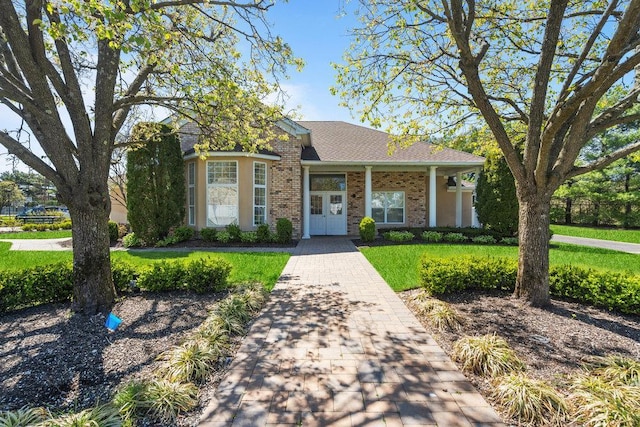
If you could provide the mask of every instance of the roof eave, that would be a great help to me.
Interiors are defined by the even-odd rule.
[[[310,160],[301,160],[301,164],[304,166],[371,166],[420,166],[465,167],[482,167],[484,164],[484,160],[480,161],[451,162],[411,161],[349,161],[332,161]]]

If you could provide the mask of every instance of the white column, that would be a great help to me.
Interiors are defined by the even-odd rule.
[[[370,217],[372,216],[372,178],[371,174],[372,170],[372,166],[365,166],[365,216]]]
[[[472,200],[472,217],[471,222],[472,222],[471,226],[475,228],[480,228],[481,226],[478,219],[475,207],[475,202],[476,192],[474,187],[474,190]],[[480,169],[479,168],[475,170],[476,185],[477,187],[478,177],[480,173]]]
[[[303,225],[303,234],[302,239],[310,239],[310,203],[309,172],[310,166],[303,166]]]
[[[457,172],[456,177],[456,182],[455,205],[455,223],[458,228],[462,227],[462,183],[461,185],[462,179],[462,174],[459,172]]]
[[[436,227],[436,172],[437,166],[430,166],[429,191],[429,227]]]

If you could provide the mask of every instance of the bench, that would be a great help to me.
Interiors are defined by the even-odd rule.
[[[50,215],[18,215],[15,219],[23,221],[24,224],[29,223],[45,223],[52,224],[55,222],[62,220],[62,216]]]

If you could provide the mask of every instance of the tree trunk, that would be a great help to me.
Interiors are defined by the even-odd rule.
[[[109,209],[108,191],[101,191],[102,196],[93,198],[89,196],[89,202],[73,204],[69,206],[73,227],[73,270],[74,274],[73,311],[94,314],[98,312],[108,312],[114,304],[116,295],[111,273],[109,233],[108,229]],[[107,194],[106,203],[103,194]],[[87,200],[85,196],[83,201]]]
[[[550,301],[549,296],[549,227],[550,199],[534,196],[526,200],[520,200],[519,209],[519,257],[517,277],[514,297],[525,301],[530,305],[538,307],[548,305]]]
[[[565,200],[565,224],[567,225],[571,225],[572,223],[572,198],[568,197]]]
[[[627,201],[625,204],[625,208],[624,221],[623,227],[626,228],[630,228],[631,222],[632,206],[631,202]],[[630,184],[631,174],[627,173],[625,176],[625,180],[624,191],[625,193],[629,193],[630,189]]]

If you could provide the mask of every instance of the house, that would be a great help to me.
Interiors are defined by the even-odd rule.
[[[462,173],[479,171],[484,162],[483,158],[467,153],[426,143],[417,143],[405,149],[397,149],[389,156],[388,151],[389,135],[383,132],[340,121],[294,121],[286,119],[278,122],[278,128],[287,138],[272,143],[272,150],[249,154],[240,149],[207,153],[205,159],[194,150],[198,133],[182,127],[181,142],[185,158],[185,177],[187,189],[186,223],[194,228],[221,227],[237,222],[243,230],[251,230],[264,223],[274,225],[279,217],[288,218],[293,223],[294,237],[303,239],[316,235],[356,235],[361,217],[370,216],[375,219],[377,228],[398,227],[453,226],[459,227],[475,225],[472,201],[474,187],[462,181]]]

